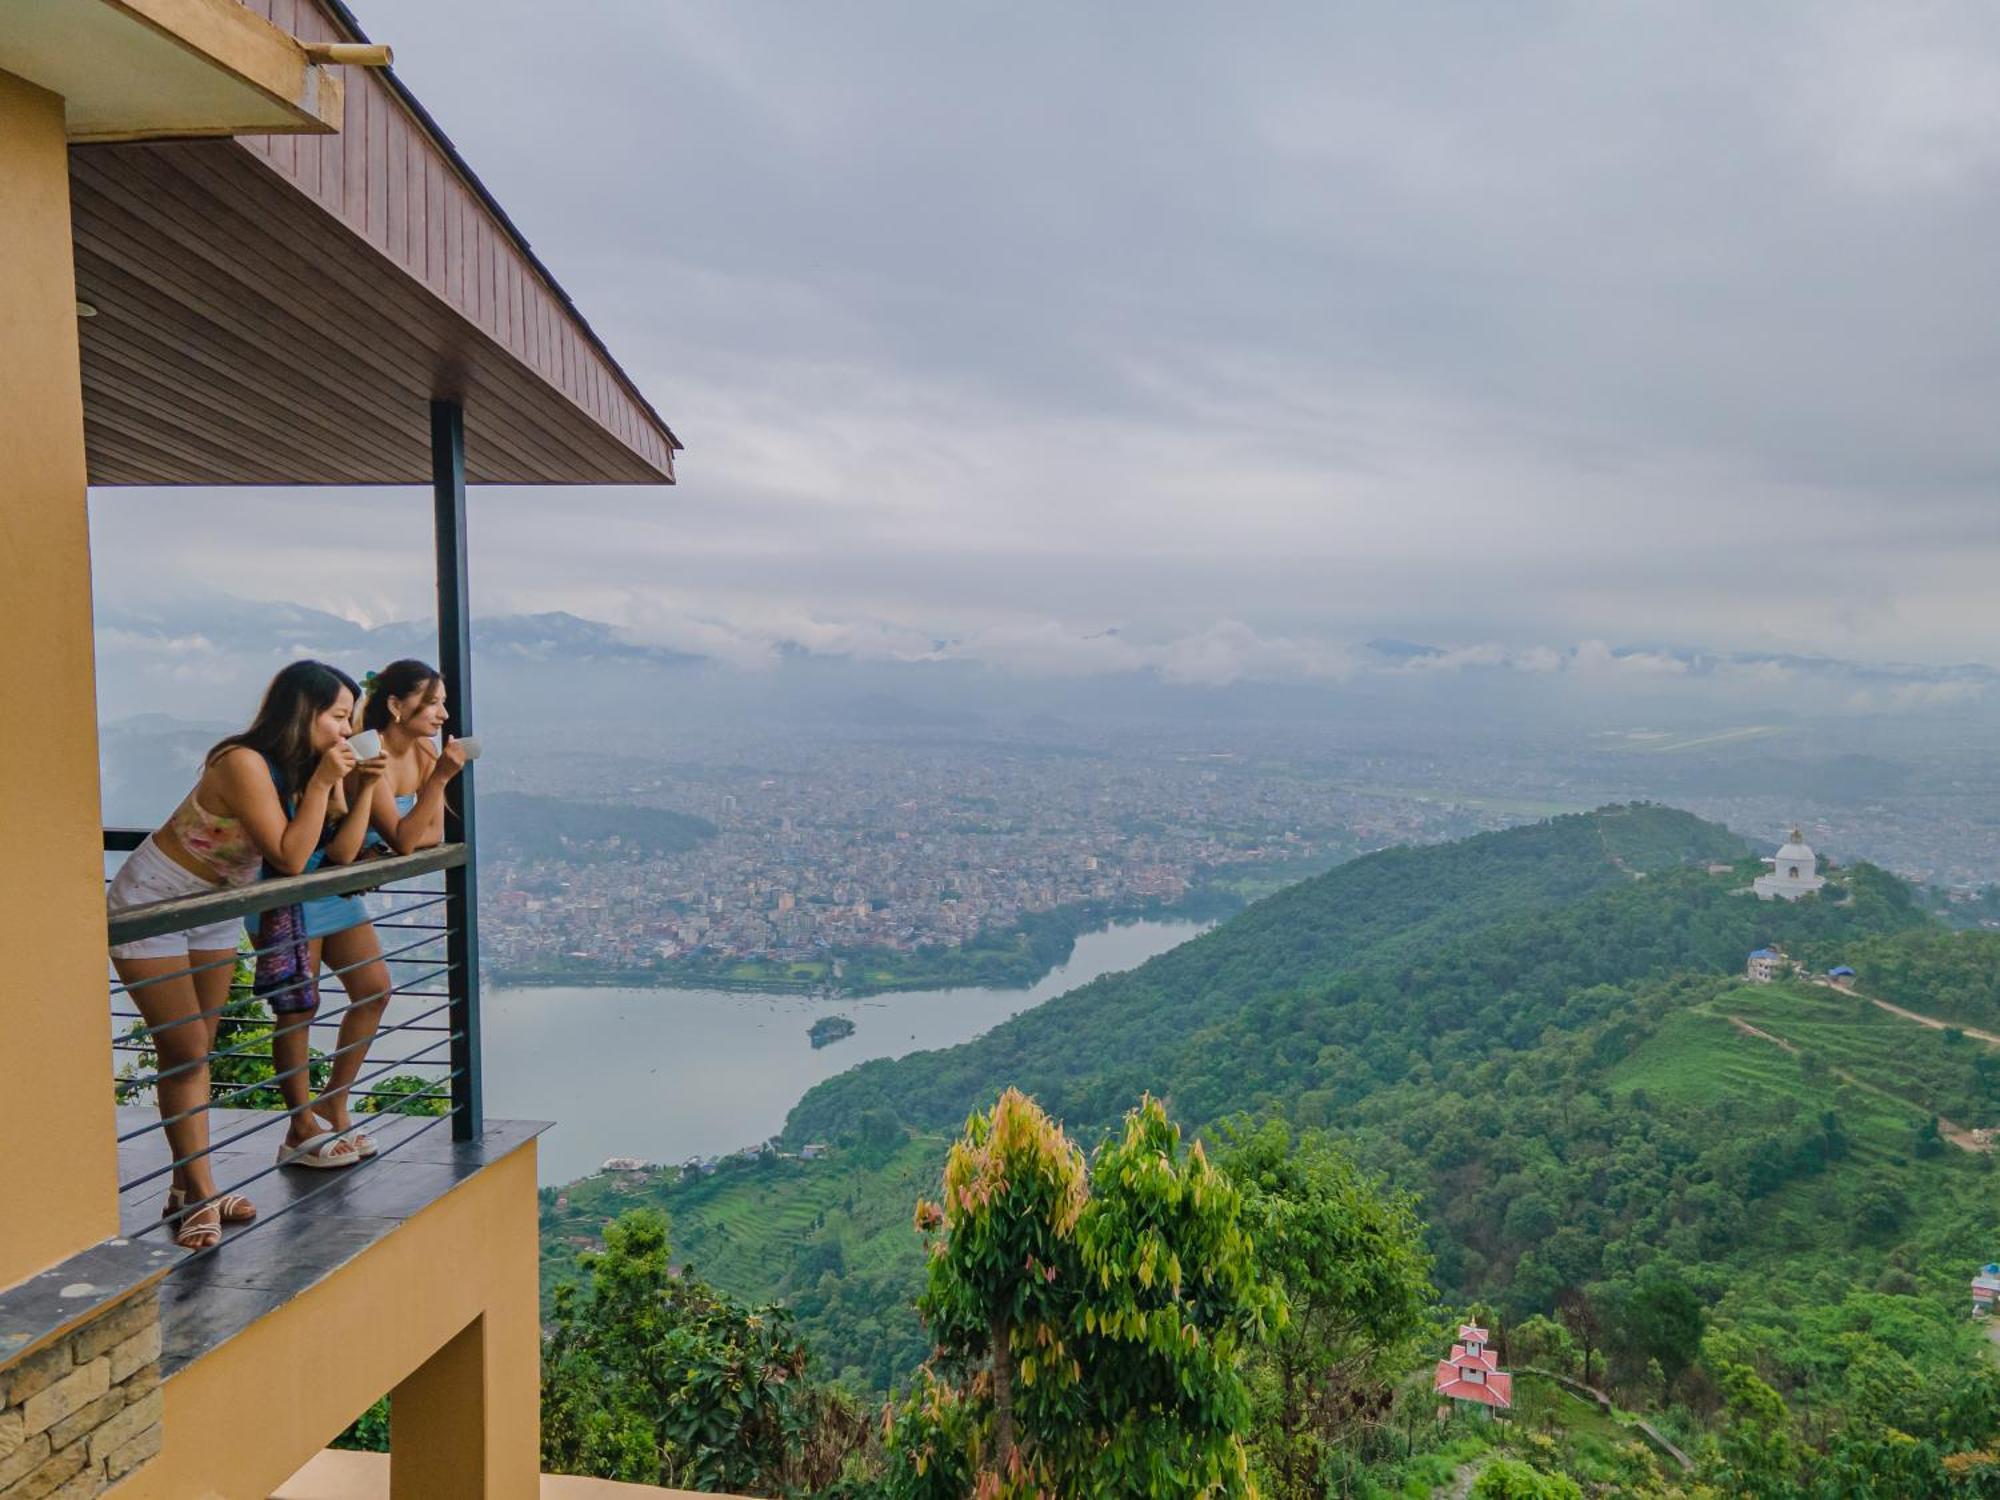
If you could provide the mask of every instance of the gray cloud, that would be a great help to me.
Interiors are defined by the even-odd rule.
[[[1146,666],[1187,677],[1343,671],[1340,642],[1382,633],[1492,644],[1519,664],[1538,642],[1633,639],[1950,660],[2000,653],[1989,582],[2000,547],[2000,325],[1986,315],[2000,208],[2000,25],[1981,5],[1100,6],[678,5],[602,0],[563,15],[504,0],[433,0],[361,13],[398,50],[399,64],[689,445],[675,492],[482,493],[475,535],[483,604],[510,610],[570,608],[708,651],[788,639],[871,653],[944,638],[1040,671]],[[219,584],[380,621],[427,607],[423,498],[388,494],[169,496],[106,492],[95,499],[101,584],[122,594]],[[218,528],[267,554],[215,580]],[[307,562],[269,558],[282,525],[314,538]]]

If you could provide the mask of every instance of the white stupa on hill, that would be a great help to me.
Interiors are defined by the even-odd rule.
[[[1812,848],[1804,843],[1799,829],[1794,826],[1787,841],[1775,855],[1764,860],[1773,867],[1770,872],[1756,878],[1752,885],[1758,898],[1764,900],[1779,899],[1793,901],[1822,888],[1826,882],[1817,872],[1817,856]]]

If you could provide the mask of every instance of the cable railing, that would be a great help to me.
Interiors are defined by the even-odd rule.
[[[413,854],[387,857],[117,910],[107,924],[112,947],[240,919],[247,934],[229,957],[111,981],[114,1096],[125,1107],[119,1117],[120,1196],[127,1209],[127,1237],[175,1238],[179,1214],[133,1224],[134,1209],[153,1206],[164,1181],[213,1181],[213,1191],[178,1205],[190,1214],[213,1203],[230,1210],[249,1187],[291,1166],[282,1153],[295,1115],[284,1096],[326,1101],[330,1086],[345,1097],[353,1124],[341,1136],[368,1136],[374,1154],[355,1163],[306,1173],[248,1220],[225,1218],[221,1245],[341,1189],[343,1182],[447,1123],[455,1139],[473,1139],[481,1131],[474,892],[467,844],[453,843]],[[250,981],[258,958],[291,944],[261,948],[247,935],[265,912],[330,896],[363,896],[377,949],[255,991]],[[149,1024],[138,1002],[144,988],[171,983],[200,997]],[[377,990],[351,996],[345,981],[378,962],[388,973],[388,1000]],[[106,853],[131,852],[145,839],[144,830],[104,829]],[[161,1098],[186,1094],[175,1082],[205,1069],[208,1088],[164,1106]],[[299,991],[317,984],[317,1008],[298,1007]],[[373,1030],[358,1024],[377,1005],[383,1009]],[[217,972],[229,970],[224,999]]]

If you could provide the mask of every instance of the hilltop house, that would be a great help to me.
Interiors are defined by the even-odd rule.
[[[1480,1326],[1468,1323],[1459,1327],[1458,1338],[1449,1357],[1437,1363],[1433,1387],[1438,1396],[1450,1398],[1459,1407],[1476,1407],[1483,1412],[1512,1409],[1511,1374],[1498,1369],[1494,1356],[1487,1347],[1488,1332]]]
[[[1790,973],[1791,965],[1782,949],[1765,947],[1754,951],[1747,957],[1746,976],[1752,983],[1769,983],[1785,977]]]
[[[1988,1263],[1971,1279],[1972,1309],[1974,1317],[1984,1317],[1990,1315],[2000,1295],[2000,1264]]]
[[[1826,882],[1817,872],[1818,861],[1814,850],[1803,842],[1801,831],[1795,826],[1791,831],[1789,839],[1774,855],[1764,860],[1773,867],[1770,872],[1755,879],[1752,888],[1759,899],[1795,901],[1822,888]]]

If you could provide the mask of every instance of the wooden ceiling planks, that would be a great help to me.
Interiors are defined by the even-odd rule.
[[[561,389],[636,450],[668,467],[678,443],[536,257],[526,241],[417,101],[390,71],[349,70],[347,107],[365,115],[366,154],[359,156],[332,136],[262,141],[273,152],[273,166],[299,184],[360,172],[367,178],[359,213],[353,192],[344,197],[349,224],[484,331]],[[367,41],[354,17],[339,0],[244,0],[305,42]],[[508,278],[521,282],[524,302],[549,315],[559,337],[537,346],[509,313]],[[441,213],[457,242],[441,275],[420,239],[430,217]],[[393,209],[395,182],[415,183],[417,162],[440,170],[423,173],[425,193],[409,193],[401,216]]]
[[[433,396],[457,397],[466,407],[468,479],[481,484],[671,483],[675,439],[414,100],[391,79],[351,70],[345,127],[338,135],[75,147],[71,154],[79,297],[99,310],[79,325],[92,484],[416,484],[430,480],[428,405]],[[249,0],[302,41],[361,40],[343,11],[312,0]]]
[[[430,480],[428,405],[433,396],[456,396],[467,408],[468,478],[479,484],[657,483],[671,476],[671,450],[657,444],[664,468],[632,448],[559,388],[369,247],[234,142],[83,146],[70,153],[79,297],[99,310],[80,326],[90,478],[94,484],[415,484]]]

